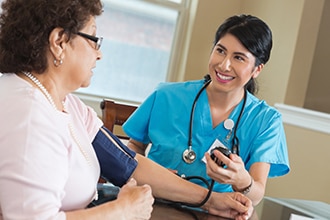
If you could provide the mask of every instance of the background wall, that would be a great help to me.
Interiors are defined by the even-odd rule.
[[[208,69],[208,59],[216,29],[226,18],[234,14],[252,14],[261,18],[270,26],[273,32],[273,39],[274,43],[271,58],[258,79],[260,86],[258,97],[266,100],[271,105],[278,103],[294,104],[300,107],[304,105],[314,58],[315,49],[317,44],[320,22],[325,0],[230,0],[199,0],[189,48],[188,57],[185,67],[184,80],[201,79]],[[330,164],[330,135],[309,130],[285,124],[291,168],[291,172],[283,177],[269,179],[266,192],[266,196],[316,200],[330,203]],[[322,73],[329,75],[328,70],[324,69]]]
[[[326,0],[324,3],[323,11],[321,19],[319,31],[317,37],[317,42],[314,55],[311,69],[311,73],[308,85],[304,107],[307,108],[329,113],[330,113],[330,103],[329,99],[330,95],[330,89],[329,85],[330,79],[329,63],[330,51],[330,45],[329,41],[330,37],[330,1]]]

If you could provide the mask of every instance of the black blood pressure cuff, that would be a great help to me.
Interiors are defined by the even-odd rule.
[[[101,172],[101,176],[108,181],[115,185],[120,187],[126,183],[133,173],[137,166],[137,160],[134,159],[136,153],[128,148],[128,147],[121,142],[117,136],[113,134],[107,129],[103,126],[99,131],[96,136],[92,143],[98,159],[100,166]],[[116,143],[112,142],[115,141]]]

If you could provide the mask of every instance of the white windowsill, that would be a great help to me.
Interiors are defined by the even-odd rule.
[[[316,131],[321,132],[328,134],[330,134],[330,114],[325,113],[306,109],[298,107],[288,105],[284,104],[276,103],[275,106],[281,113],[283,117],[283,122],[292,125]]]
[[[330,114],[325,113],[297,107],[279,103],[276,103],[275,106],[280,112],[282,114],[283,122],[284,123],[303,128],[316,131],[325,133],[330,135]],[[101,116],[100,102],[102,101],[102,97],[86,95],[80,93],[76,93],[86,104],[90,106],[96,111],[99,116]]]
[[[126,104],[139,106],[140,104],[141,103],[124,100],[116,99],[117,98],[105,97],[101,96],[84,94],[79,92],[72,92],[76,95],[87,105],[93,108],[97,114],[97,115],[101,117],[102,113],[100,106],[101,101],[105,98],[113,100],[117,102],[118,103],[122,103]]]

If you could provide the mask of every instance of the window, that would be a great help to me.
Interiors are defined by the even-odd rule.
[[[138,104],[144,100],[154,89],[160,82],[177,80],[181,77],[178,74],[184,49],[185,36],[187,35],[190,6],[194,0],[102,0],[104,7],[104,12],[96,21],[98,26],[97,35],[104,37],[101,49],[102,53],[102,59],[97,62],[92,79],[91,84],[88,88],[81,88],[75,92],[80,98],[99,112],[99,103],[102,98],[107,98],[114,99],[118,101],[130,102]]]
[[[104,37],[101,49],[102,53],[102,59],[97,62],[97,66],[94,70],[91,85],[87,88],[78,89],[77,93],[85,98],[96,97],[102,98],[106,97],[118,100],[140,103],[152,92],[159,82],[169,81],[171,69],[174,50],[172,49],[178,36],[177,32],[180,28],[179,25],[188,4],[186,0],[165,0],[161,1],[153,0],[104,0],[104,12],[97,20],[98,29],[97,34]]]

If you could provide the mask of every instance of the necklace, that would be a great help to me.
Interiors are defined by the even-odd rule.
[[[50,94],[40,81],[32,74],[29,72],[23,72],[23,74],[29,78],[42,92],[46,97],[55,110],[58,110],[53,99]],[[88,156],[86,151],[83,148],[80,143],[80,142],[75,134],[73,127],[71,124],[71,123],[68,124],[69,128],[70,134],[82,154],[87,162],[87,163],[91,168],[91,163]],[[94,199],[98,200],[98,192],[96,188],[95,192]],[[64,102],[62,102],[64,112],[65,110],[66,112]]]
[[[54,109],[58,110],[53,99],[50,94],[47,90],[37,78],[29,72],[23,72],[23,74],[29,78],[42,92],[46,97],[47,99],[53,107]]]
[[[91,166],[91,162],[90,161],[87,153],[81,145],[79,140],[78,139],[74,131],[73,127],[71,123],[69,123],[69,129],[71,136],[74,140],[80,150],[80,151],[83,155],[85,159],[86,160],[88,165]]]
[[[53,99],[50,94],[47,90],[42,84],[34,75],[29,72],[23,72],[23,74],[29,78],[42,92],[46,97],[55,110],[58,110]],[[72,138],[79,148],[81,152],[85,158],[88,164],[91,165],[90,162],[90,161],[86,152],[81,145],[74,131],[73,127],[70,122],[69,125],[69,130]],[[64,103],[62,101],[63,107],[65,110]]]

